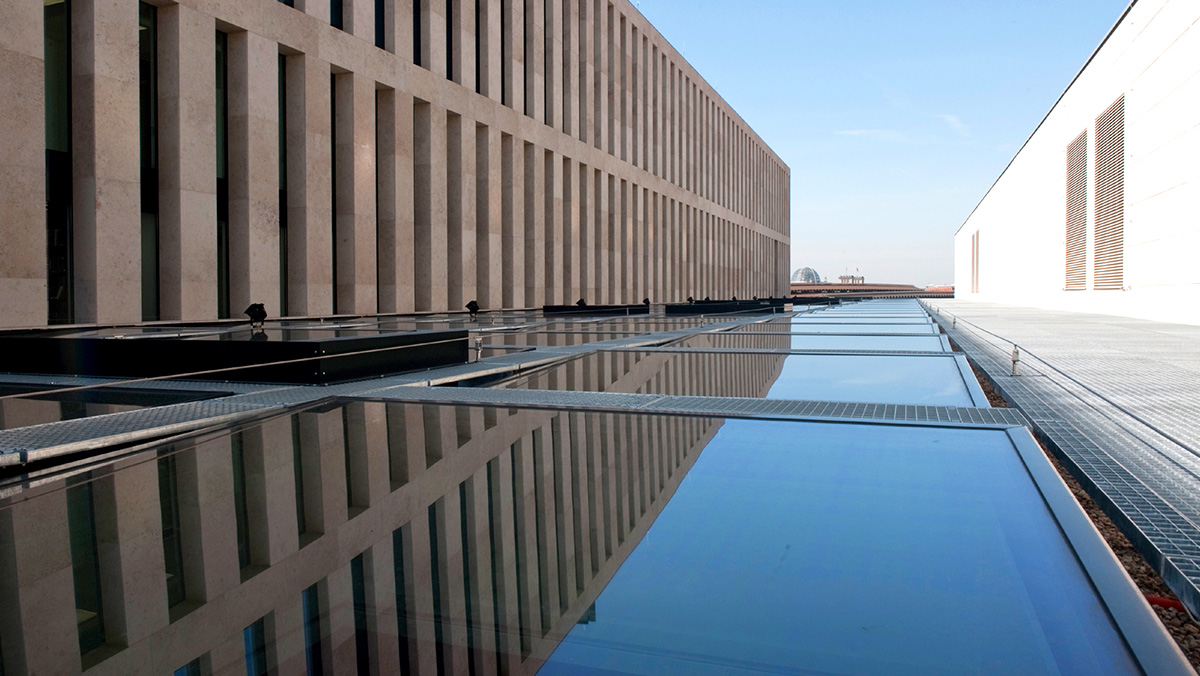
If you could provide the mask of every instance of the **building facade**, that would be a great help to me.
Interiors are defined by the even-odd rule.
[[[1200,173],[1195,159],[1200,153],[1200,6],[1186,0],[1137,0],[1130,5],[955,236],[955,287],[959,298],[1130,316],[1163,321],[1200,323],[1200,270],[1194,263],[1200,252]]]
[[[688,296],[781,295],[788,289],[789,169],[627,0],[153,0],[23,0],[0,5],[0,110],[6,123],[0,153],[0,326],[237,318],[248,303],[263,302],[272,317],[457,310],[474,298],[486,309],[571,302],[580,297],[598,303],[680,300]]]

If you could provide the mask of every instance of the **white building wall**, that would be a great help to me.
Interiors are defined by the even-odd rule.
[[[1192,0],[1139,0],[1134,3],[955,235],[955,287],[959,298],[1200,324],[1200,4]],[[1118,97],[1125,95],[1125,288],[1119,291],[1092,291],[1094,255],[1095,121]],[[1087,291],[1065,291],[1066,146],[1084,129],[1088,135],[1088,204]],[[979,232],[978,293],[972,293],[971,238]]]

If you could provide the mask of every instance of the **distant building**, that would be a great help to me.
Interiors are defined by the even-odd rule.
[[[844,284],[863,284],[865,280],[864,276],[850,275],[840,275],[839,278],[839,283]]]
[[[1200,108],[1196,104],[1200,67],[1196,48],[1200,23],[1200,5],[1193,0],[1137,0],[1132,2],[955,235],[955,287],[960,298],[1200,324],[1200,269],[1194,264],[1200,250],[1200,179],[1195,160],[1200,154]]]
[[[816,271],[809,267],[803,267],[794,271],[790,281],[793,283],[821,283],[821,277]]]

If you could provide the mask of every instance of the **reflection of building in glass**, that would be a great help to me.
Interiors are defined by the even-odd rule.
[[[589,608],[605,582],[633,548],[720,423],[711,419],[355,402],[265,419],[257,424],[136,453],[110,468],[49,484],[3,514],[0,544],[19,566],[10,584],[27,646],[54,647],[52,654],[21,654],[26,665],[44,665],[61,674],[101,663],[107,673],[130,673],[147,663],[176,667],[199,659],[203,673],[219,673],[244,663],[243,627],[272,652],[271,661],[288,674],[315,658],[331,673],[353,672],[356,659],[367,659],[383,673],[466,673],[469,663],[482,672],[531,673]],[[20,599],[50,594],[34,606],[22,606]]]
[[[250,303],[263,303],[270,317],[459,310],[473,298],[485,309],[529,307],[587,299],[591,304],[681,301],[686,297],[777,296],[785,294],[790,237],[789,168],[628,1],[568,1],[263,0],[247,12],[245,0],[186,3],[6,2],[3,23],[14,28],[0,43],[0,65],[5,66],[6,132],[0,139],[0,202],[6,206],[0,225],[0,291],[3,326],[238,318]]]
[[[20,623],[4,653],[61,673],[97,666],[113,673],[132,671],[142,664],[194,665],[206,674],[257,661],[290,673],[315,660],[329,673],[352,671],[360,658],[384,673],[466,673],[469,664],[480,673],[533,673],[575,623],[586,619],[598,592],[643,535],[721,421],[707,418],[465,407],[359,401],[307,409],[131,454],[115,465],[49,482],[0,515],[0,548],[18,564],[37,561],[36,569],[4,581]],[[706,360],[681,352],[599,351],[517,379],[522,386],[621,392],[762,396],[780,371],[782,355],[726,355]],[[9,423],[57,420],[67,406],[56,401],[16,399],[0,402]],[[95,414],[120,410],[120,404],[88,404]],[[40,593],[52,594],[35,608],[20,603]],[[28,653],[34,638],[54,651]],[[787,335],[762,337],[786,349]]]

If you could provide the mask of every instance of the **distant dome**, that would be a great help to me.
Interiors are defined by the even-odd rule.
[[[809,267],[803,267],[795,271],[791,278],[791,282],[796,283],[821,283],[821,277],[816,271]]]

